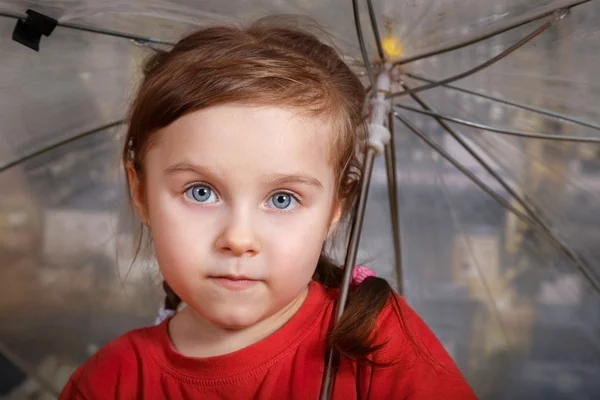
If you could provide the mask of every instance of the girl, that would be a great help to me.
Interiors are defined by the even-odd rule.
[[[353,287],[343,319],[333,326],[333,317],[343,269],[329,261],[323,250],[326,241],[353,207],[360,177],[360,148],[364,142],[363,111],[365,92],[361,83],[333,49],[306,32],[262,20],[247,28],[218,27],[204,28],[182,39],[171,51],[158,53],[144,66],[145,75],[130,112],[130,123],[123,155],[133,206],[152,237],[155,254],[165,280],[166,308],[176,310],[182,301],[186,306],[157,326],[132,331],[106,345],[72,375],[60,399],[318,399],[329,347],[336,351],[336,368],[332,399],[471,399],[475,396],[433,333],[384,279],[369,277]]]

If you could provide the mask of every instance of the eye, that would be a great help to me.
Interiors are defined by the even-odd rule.
[[[284,192],[279,192],[271,196],[268,202],[269,207],[275,208],[280,210],[284,210],[288,211],[296,208],[298,204],[298,200],[292,195],[288,193]]]
[[[198,184],[190,187],[184,192],[185,196],[190,200],[194,202],[206,204],[214,203],[218,199],[213,189],[206,185]]]

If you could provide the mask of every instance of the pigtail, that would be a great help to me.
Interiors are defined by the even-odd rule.
[[[371,354],[385,346],[386,342],[376,343],[374,331],[376,328],[379,315],[386,305],[390,301],[399,320],[403,333],[416,352],[423,354],[423,351],[412,336],[405,322],[400,305],[392,287],[386,280],[378,277],[370,276],[359,283],[351,287],[344,313],[339,322],[332,327],[329,336],[329,344],[335,351],[340,356],[362,363],[380,366],[386,366],[390,363],[376,363],[370,358]],[[343,269],[324,254],[321,253],[313,279],[321,283],[326,287],[335,289],[341,287],[343,275]]]
[[[164,310],[177,311],[178,306],[181,304],[181,300],[179,296],[173,291],[166,281],[163,281],[163,288],[166,294],[164,304]]]

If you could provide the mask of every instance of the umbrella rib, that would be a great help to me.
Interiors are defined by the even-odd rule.
[[[448,186],[445,181],[443,175],[436,166],[435,171],[437,176],[442,182],[441,190],[443,198],[449,209],[449,213],[451,218],[461,234],[467,252],[469,257],[474,263],[476,269],[481,281],[484,290],[489,300],[493,313],[495,316],[505,341],[508,346],[510,342],[506,328],[497,304],[492,294],[492,291],[475,256],[473,246],[465,236],[465,230],[462,225],[458,216],[455,208],[450,200],[448,193]]]
[[[536,133],[498,128],[457,118],[440,114],[431,110],[422,110],[409,106],[400,104],[396,104],[393,106],[424,115],[425,115],[474,128],[505,135],[535,139],[572,142],[587,143],[600,143],[600,137],[565,136],[563,135]]]
[[[543,225],[543,221],[527,203],[524,198],[521,198],[517,192],[509,185],[507,181],[503,178],[492,168],[490,164],[485,161],[477,152],[474,148],[467,143],[462,137],[441,118],[437,115],[433,115],[434,118],[439,125],[447,132],[479,163],[509,194],[513,196],[517,201],[529,214],[537,222],[541,225]],[[434,110],[417,94],[411,94],[411,97],[425,110],[434,114],[436,114]],[[404,84],[402,85],[408,87],[408,85]]]
[[[2,173],[29,160],[47,152],[51,151],[62,146],[86,137],[120,125],[126,123],[127,120],[123,119],[121,120],[115,121],[93,129],[68,138],[57,142],[53,144],[19,158],[0,167],[0,173]]]
[[[443,48],[409,57],[395,62],[393,65],[401,65],[419,60],[425,58],[441,54],[468,46],[529,23],[551,15],[558,10],[563,9],[570,9],[589,2],[593,0],[580,0],[570,5],[557,8],[529,18],[508,26],[457,44],[448,46]],[[64,23],[59,22],[57,25],[65,28],[93,33],[109,36],[129,39],[141,43],[169,45],[173,45],[176,43],[169,41],[165,41],[132,34],[104,29],[83,26],[78,24]],[[19,19],[25,18],[23,16],[15,13],[4,12],[0,12],[0,17]],[[374,15],[374,12],[371,1],[368,1],[369,13]],[[382,56],[381,40],[377,40],[378,52]],[[360,23],[355,18],[355,22],[359,27]],[[377,39],[379,32],[375,33]]]
[[[563,6],[544,12],[507,26],[458,43],[453,45],[449,45],[441,48],[412,56],[396,61],[393,66],[402,65],[430,57],[446,53],[451,51],[460,49],[485,40],[535,21],[539,20],[552,15],[557,11],[563,9],[570,9],[589,2],[593,0],[580,0],[566,6]]]
[[[527,223],[539,233],[545,236],[557,247],[565,252],[568,257],[576,263],[579,271],[597,293],[600,294],[600,283],[594,275],[581,261],[574,251],[563,243],[543,226],[527,215],[518,210],[487,185],[447,152],[440,145],[423,133],[402,115],[394,111],[394,116],[398,119],[411,131],[425,142],[429,146],[437,152],[461,172],[474,183],[488,194],[497,202],[505,208],[510,211],[523,221]]]
[[[77,24],[58,22],[57,26],[63,27],[69,29],[99,34],[107,36],[122,38],[132,40],[139,43],[157,44],[164,45],[174,45],[174,42],[165,41],[132,34],[100,28],[95,28]],[[22,19],[26,17],[15,13],[4,12],[0,12],[0,17],[15,19]]]
[[[354,209],[344,266],[344,271],[334,317],[336,325],[342,317],[348,298],[352,271],[355,265],[368,196],[373,167],[376,154],[374,148],[368,147],[365,153],[365,159],[363,167],[363,175],[360,185],[360,193]],[[326,366],[323,378],[319,400],[329,400],[332,392],[334,379],[333,372],[339,356],[333,347],[329,346],[328,353],[326,360]]]
[[[410,93],[416,93],[434,88],[449,83],[459,80],[474,74],[482,70],[503,59],[551,27],[556,19],[546,22],[524,38],[520,40],[497,55],[483,63],[461,73],[444,79],[437,82],[423,85],[410,90],[411,91],[406,90],[402,92],[396,92],[391,94],[392,97],[397,97],[406,95]]]
[[[441,127],[445,130],[499,183],[523,208],[529,215],[534,220],[550,235],[554,237],[555,241],[559,244],[561,250],[571,258],[571,254],[576,254],[567,243],[561,242],[559,238],[553,233],[549,226],[544,220],[527,202],[525,198],[520,196],[473,148],[456,132],[438,116],[434,115],[433,117]],[[410,96],[426,110],[431,112],[434,111],[419,95],[413,94]],[[579,260],[575,260],[576,263],[581,264]]]
[[[443,84],[441,86],[445,88],[465,93],[492,101],[535,113],[538,114],[565,121],[596,130],[600,130],[600,125],[598,125],[565,115],[518,103],[506,100],[496,97],[473,91],[458,86]],[[412,73],[406,73],[407,77],[429,83],[437,83],[437,81]]]
[[[368,11],[372,30],[375,38],[378,53],[381,60],[384,61],[385,59],[385,53],[384,53],[376,18],[373,5],[372,0],[367,0]]]
[[[394,119],[390,112],[388,116],[388,127],[391,132],[390,142],[385,148],[385,158],[387,177],[391,221],[394,246],[394,264],[396,275],[397,289],[400,294],[404,293],[401,240],[399,210],[398,191],[398,187],[396,171],[396,150],[394,136]],[[367,0],[369,14],[371,25],[381,60],[385,62],[385,54],[384,54],[376,18],[373,7],[372,0]]]
[[[396,169],[396,149],[394,135],[394,119],[391,113],[388,114],[388,127],[391,133],[390,142],[385,148],[385,157],[388,185],[388,192],[390,207],[390,213],[394,246],[394,263],[396,275],[397,289],[399,294],[404,294],[404,279],[402,259],[402,254],[399,207],[398,194],[398,187]]]
[[[37,384],[49,394],[57,398],[58,398],[60,394],[58,390],[48,381],[39,374],[35,372],[35,369],[17,355],[10,350],[4,343],[0,342],[0,353],[8,360],[13,364],[24,372],[29,376],[34,379]]]
[[[368,147],[365,156],[365,161],[363,167],[363,177],[361,182],[360,193],[355,208],[352,220],[344,267],[344,273],[340,288],[339,296],[334,318],[335,324],[339,321],[343,313],[350,286],[351,275],[356,259],[360,237],[365,211],[367,198],[375,156],[375,151]],[[360,21],[360,12],[358,6],[358,0],[352,0],[354,21],[361,52],[367,73],[371,83],[371,87],[375,88],[376,83],[374,77],[370,64],[367,50]],[[319,399],[324,400],[329,400],[332,393],[333,385],[333,371],[335,367],[337,355],[334,348],[330,347],[327,352],[326,365],[323,377]]]
[[[375,84],[374,76],[369,60],[369,58],[363,33],[362,26],[360,21],[360,17],[358,5],[358,0],[352,0],[354,21],[358,40],[365,68],[370,81],[372,88]]]

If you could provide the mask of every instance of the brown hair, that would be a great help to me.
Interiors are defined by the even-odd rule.
[[[321,42],[316,35],[300,29],[281,24],[281,19],[261,19],[246,28],[223,26],[203,28],[181,39],[170,51],[158,52],[145,63],[144,77],[130,111],[130,122],[122,157],[125,165],[132,165],[143,183],[143,158],[155,137],[155,133],[186,114],[208,107],[226,103],[237,102],[261,105],[283,105],[317,116],[322,116],[332,123],[334,135],[331,157],[337,179],[337,196],[343,207],[343,213],[347,218],[351,215],[358,193],[358,185],[361,175],[361,150],[364,143],[363,109],[365,100],[365,91],[361,82],[342,60],[334,48]],[[369,278],[352,290],[343,317],[330,333],[330,344],[339,354],[358,361],[369,361],[368,356],[383,344],[373,342],[373,333],[380,312],[393,293],[388,281],[378,278]],[[315,271],[313,278],[329,288],[339,288],[343,272],[339,265],[332,262],[323,251]],[[181,301],[165,281],[163,285],[166,292],[165,308],[175,310]]]

